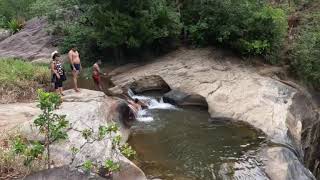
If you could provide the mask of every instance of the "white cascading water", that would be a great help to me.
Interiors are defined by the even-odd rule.
[[[128,95],[133,99],[137,98],[138,99],[143,101],[144,102],[148,102],[148,109],[147,109],[143,110],[140,110],[137,115],[137,119],[138,121],[147,122],[152,121],[154,120],[150,113],[148,113],[148,110],[149,109],[177,109],[176,107],[168,103],[164,103],[162,97],[159,102],[158,100],[152,97],[145,96],[139,95],[135,95],[129,88],[128,93]]]

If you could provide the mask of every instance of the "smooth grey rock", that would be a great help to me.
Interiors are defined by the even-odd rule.
[[[227,119],[233,119],[246,122],[263,131],[272,142],[294,149],[296,157],[300,160],[295,162],[295,168],[305,169],[303,163],[306,163],[311,170],[316,174],[320,173],[319,152],[320,141],[313,136],[318,137],[319,132],[318,125],[319,119],[317,113],[310,107],[305,94],[301,96],[301,100],[295,100],[296,96],[301,90],[274,79],[260,75],[257,70],[253,67],[243,65],[240,58],[231,54],[225,54],[221,56],[221,50],[209,48],[192,50],[183,48],[160,58],[150,63],[121,74],[116,75],[112,79],[115,85],[124,86],[131,83],[133,78],[139,78],[148,75],[156,75],[162,77],[165,82],[173,89],[179,90],[188,94],[198,94],[204,97],[208,104],[208,109],[212,118]],[[282,169],[281,174],[291,173],[292,168]],[[272,170],[266,175],[275,177]],[[301,108],[292,108],[298,104]],[[282,175],[279,180],[286,179]],[[303,158],[305,154],[307,157]]]
[[[265,170],[268,175],[271,179],[277,179],[296,180],[294,179],[303,180],[315,180],[315,178],[311,172],[306,168],[302,166],[300,161],[297,157],[292,151],[285,147],[270,147],[265,150],[265,157],[267,157],[267,159],[264,163],[266,164]]]
[[[52,46],[53,37],[50,36],[46,28],[48,24],[47,20],[44,18],[35,18],[28,21],[23,29],[17,33],[11,36],[0,42],[0,57],[7,57],[20,58],[28,60],[47,59],[51,59],[51,53],[57,49]]]
[[[49,170],[45,170],[35,173],[31,174],[24,178],[24,180],[90,180],[103,180],[105,179],[98,176],[94,176],[82,173],[75,170],[72,171],[72,170],[67,167],[60,167],[58,168],[54,168]]]
[[[114,76],[128,71],[137,67],[138,67],[138,64],[132,63],[128,64],[127,64],[123,66],[121,66],[111,71],[108,75],[110,76]]]
[[[164,94],[163,98],[164,102],[179,106],[200,106],[198,107],[208,108],[208,105],[205,98],[203,96],[196,94],[190,94],[186,93],[176,90],[171,90],[171,91],[165,94]]]
[[[170,88],[168,84],[159,76],[155,75],[150,75],[152,76],[143,76],[138,78],[134,78],[132,83],[127,86],[130,89],[136,94],[142,93],[148,91],[159,91],[166,92],[170,91]]]
[[[90,160],[96,164],[101,166],[105,160],[110,159],[116,162],[119,162],[121,166],[120,172],[114,173],[113,180],[121,180],[129,178],[133,180],[142,180],[146,179],[145,175],[139,168],[126,158],[117,150],[112,150],[112,138],[117,134],[113,134],[100,141],[93,140],[88,143],[82,136],[81,131],[88,129],[93,129],[93,134],[97,134],[100,125],[108,125],[114,122],[118,122],[120,126],[120,131],[119,133],[122,137],[122,143],[127,141],[129,134],[128,123],[132,121],[127,119],[129,116],[122,113],[130,113],[122,109],[128,110],[127,104],[109,97],[98,91],[93,91],[84,89],[80,89],[80,93],[77,93],[73,90],[68,90],[64,92],[63,102],[60,108],[56,112],[57,114],[66,115],[66,120],[68,120],[70,124],[69,130],[67,131],[68,139],[64,141],[56,142],[51,146],[51,157],[55,167],[59,167],[68,165],[73,169],[80,167],[86,160]],[[37,134],[37,129],[29,129],[25,132],[22,128],[22,134]],[[79,149],[79,153],[73,156],[71,150],[72,147]]]

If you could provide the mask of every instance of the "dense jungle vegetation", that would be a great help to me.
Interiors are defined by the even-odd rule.
[[[306,82],[319,88],[320,81],[320,0],[314,0],[107,0],[4,0],[0,0],[0,27],[12,29],[13,33],[22,27],[23,22],[37,16],[47,16],[51,24],[50,33],[60,38],[58,45],[62,52],[66,52],[72,46],[77,46],[86,60],[92,61],[98,58],[113,59],[118,63],[122,63],[129,57],[139,57],[149,53],[158,55],[183,45],[201,47],[211,45],[231,49],[244,57],[261,56],[269,63],[290,65],[292,71]]]

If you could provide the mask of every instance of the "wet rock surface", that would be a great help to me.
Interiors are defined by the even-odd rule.
[[[306,96],[302,93],[300,99],[296,99],[299,90],[271,78],[262,76],[258,74],[255,68],[241,63],[238,57],[231,55],[224,55],[222,60],[221,50],[209,49],[195,50],[181,49],[144,66],[138,67],[124,73],[116,75],[112,79],[114,84],[122,87],[131,83],[131,77],[142,78],[148,74],[158,75],[164,79],[172,89],[178,90],[190,94],[198,94],[204,97],[208,103],[209,112],[212,118],[225,119],[234,119],[246,122],[263,131],[270,139],[272,143],[279,144],[290,151],[295,153],[292,157],[298,158],[294,162],[294,167],[287,158],[283,159],[281,174],[292,174],[299,169],[299,176],[282,176],[276,179],[306,179],[310,178],[310,174],[308,170],[304,168],[303,163],[309,161],[303,161],[303,156],[307,152],[305,147],[309,147],[310,152],[309,159],[316,156],[312,147],[316,148],[317,144],[311,144],[315,139],[309,138],[309,142],[302,142],[302,137],[310,136],[311,132],[307,129],[313,129],[319,120],[315,115],[317,114],[313,109],[309,110],[309,104]],[[277,172],[269,169],[275,169],[278,167],[266,162],[266,172],[269,177],[276,177]],[[272,163],[272,158],[267,157],[268,161]],[[292,108],[298,104],[301,108]],[[303,108],[309,111],[302,111]],[[279,156],[281,152],[277,152]]]
[[[190,94],[186,93],[176,90],[171,90],[171,91],[165,94],[164,94],[163,98],[164,102],[179,106],[196,106],[204,108],[208,108],[208,105],[205,98],[203,96],[196,94]]]

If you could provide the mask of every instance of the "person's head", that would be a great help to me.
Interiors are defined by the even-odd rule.
[[[102,63],[101,59],[100,58],[97,62],[98,65],[101,65]]]
[[[77,51],[77,47],[76,46],[72,46],[71,50],[73,51]]]
[[[60,57],[60,53],[59,55],[58,51],[55,51],[51,54],[52,60],[57,60],[58,57]]]
[[[139,101],[136,97],[134,100],[135,103],[138,103]]]

